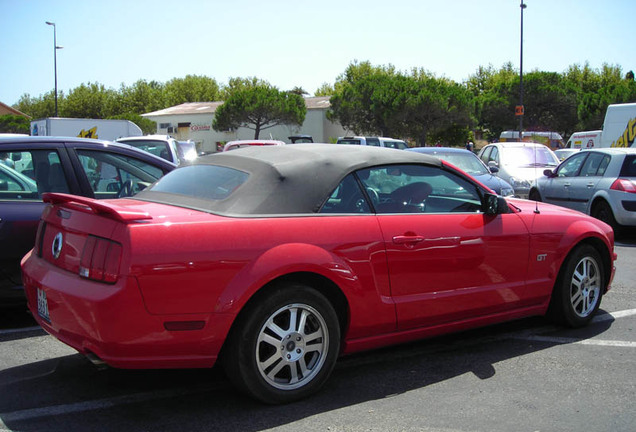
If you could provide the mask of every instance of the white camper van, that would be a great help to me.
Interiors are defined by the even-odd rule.
[[[603,126],[603,131],[601,139],[601,147],[633,147],[636,133],[636,103],[631,103],[627,104],[613,104],[608,106]]]
[[[565,147],[573,149],[584,149],[589,148],[600,147],[601,143],[602,130],[597,130],[593,131],[576,132],[571,135]]]
[[[91,138],[112,141],[120,137],[137,136],[142,135],[142,130],[134,123],[128,120],[106,119],[57,118],[46,118],[31,121],[31,136],[61,136],[72,137]]]

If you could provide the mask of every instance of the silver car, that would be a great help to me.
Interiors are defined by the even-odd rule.
[[[622,226],[636,226],[636,148],[598,148],[596,149],[582,150],[566,159],[554,170],[545,170],[544,175],[530,191],[530,199],[556,204],[589,214],[609,224],[617,231]]]
[[[542,144],[526,142],[500,142],[487,145],[479,152],[479,158],[490,168],[498,168],[496,175],[512,185],[516,197],[528,198],[530,189],[534,184],[536,179],[542,176],[543,171],[547,168],[552,169],[556,167],[559,162],[553,151]]]

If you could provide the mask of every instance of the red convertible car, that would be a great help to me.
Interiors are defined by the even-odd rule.
[[[21,261],[30,311],[46,331],[95,361],[119,368],[180,368],[211,367],[218,359],[234,383],[245,392],[267,403],[286,403],[316,392],[326,381],[340,355],[524,317],[547,314],[569,326],[583,326],[593,317],[614,276],[614,234],[607,224],[575,211],[546,204],[500,197],[464,173],[429,155],[381,148],[308,144],[301,146],[254,147],[203,157],[170,173],[132,198],[105,200],[55,193],[48,194],[34,249]]]

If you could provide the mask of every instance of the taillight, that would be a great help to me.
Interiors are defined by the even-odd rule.
[[[88,236],[81,256],[79,270],[79,275],[86,278],[107,283],[113,283],[117,280],[122,252],[122,248],[120,244],[103,238],[92,236]]]
[[[618,178],[620,179],[615,180],[609,189],[613,190],[630,193],[636,193],[636,186],[633,181],[632,181],[628,179],[622,179]]]
[[[44,237],[44,234],[46,230],[46,223],[42,219],[39,223],[36,235],[36,239],[34,247],[34,252],[38,257],[42,257],[42,245]]]

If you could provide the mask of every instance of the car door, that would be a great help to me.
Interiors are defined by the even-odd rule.
[[[570,208],[577,209],[578,203],[572,200],[571,189],[575,179],[579,173],[580,169],[588,155],[588,152],[579,152],[564,161],[556,170],[555,174],[541,182],[541,196],[543,201],[554,204]]]
[[[372,199],[384,237],[392,295],[396,305],[399,329],[405,329],[463,320],[527,306],[532,300],[532,295],[525,288],[529,249],[528,229],[515,213],[487,216],[482,212],[480,188],[459,174],[436,167],[417,165],[401,165],[363,170],[360,176],[367,190],[373,190],[378,199]]]
[[[569,192],[569,200],[571,204],[571,208],[578,210],[582,212],[587,212],[590,206],[590,202],[595,194],[597,185],[602,178],[611,159],[610,155],[599,152],[589,152],[588,156],[585,160],[577,176],[571,178],[571,184]]]
[[[78,193],[79,189],[75,183],[73,174],[66,151],[55,144],[44,144],[31,143],[27,144],[4,144],[2,148],[13,162],[12,167],[3,170],[4,180],[10,182],[0,188],[0,243],[6,247],[0,248],[0,286],[21,286],[21,281],[19,265],[20,260],[34,245],[35,237],[41,214],[45,206],[41,198],[44,192]]]

